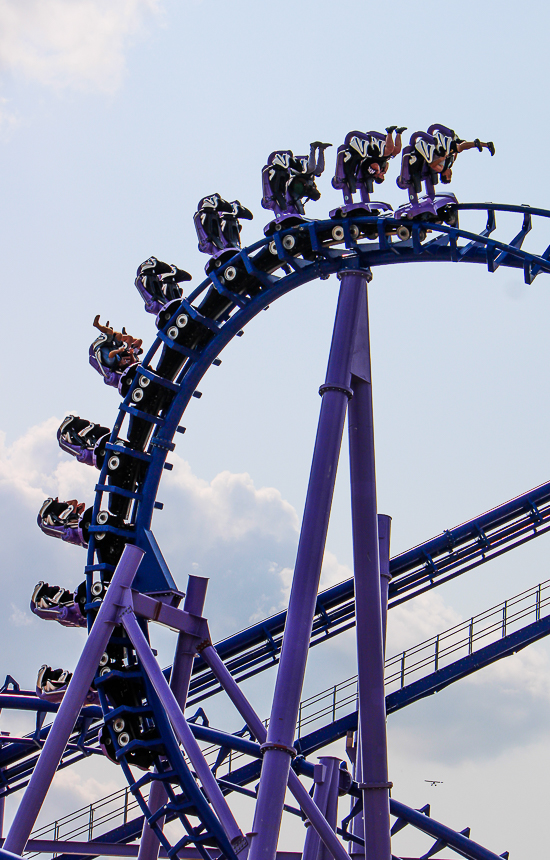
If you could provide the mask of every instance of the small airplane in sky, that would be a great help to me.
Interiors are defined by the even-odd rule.
[[[444,783],[443,782],[443,781],[432,780],[426,779],[428,780],[424,780],[424,782],[428,783],[432,786],[436,786]]]

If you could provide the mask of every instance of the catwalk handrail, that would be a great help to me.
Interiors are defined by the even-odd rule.
[[[550,614],[550,580],[547,580],[494,606],[387,659],[385,686],[388,694],[392,692],[392,687],[405,688],[405,680],[417,680],[421,672],[437,672],[448,664],[450,656],[456,662],[462,651],[472,655],[474,646],[508,636],[531,616],[537,621]],[[63,834],[65,841],[87,833],[90,840],[95,829],[120,817],[126,824],[129,810],[139,807],[126,787],[40,828],[32,833],[32,839],[44,838],[51,832],[54,838],[60,838],[60,831],[81,819],[85,819],[83,823]],[[355,675],[303,700],[300,705],[297,738],[302,738],[302,728],[311,727],[327,716],[334,723],[348,705],[357,708],[357,676]],[[232,773],[234,763],[246,757],[246,753],[229,750],[224,761],[227,766],[224,777]],[[221,748],[217,744],[206,747],[202,750],[213,768]],[[108,813],[97,815],[98,811],[118,799],[122,803]]]
[[[394,575],[390,588],[390,608],[529,540],[546,532],[550,526],[550,483],[546,483],[395,557],[390,561],[390,570]],[[240,680],[268,668],[276,662],[287,613],[283,611],[216,644],[216,648],[229,669]],[[353,580],[349,579],[319,594],[311,644],[315,645],[352,627],[355,615]],[[190,690],[189,707],[193,707],[218,692],[220,688],[202,661],[196,658]],[[12,707],[55,712],[58,706],[39,699],[33,691],[0,693],[0,707]],[[0,766],[9,766],[19,759],[28,759],[28,765],[18,768],[20,780],[29,773],[36,758],[26,745],[2,745],[0,753]],[[86,753],[77,749],[67,752],[71,764],[81,760]],[[91,707],[82,712],[101,719],[101,709]],[[87,738],[92,740],[97,734],[97,728],[91,728]],[[45,738],[49,726],[44,726],[40,732],[41,740]]]

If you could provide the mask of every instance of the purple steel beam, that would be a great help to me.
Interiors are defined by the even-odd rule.
[[[314,777],[315,789],[313,799],[325,818],[330,828],[334,831],[336,830],[338,798],[340,771],[340,759],[329,756],[319,757],[319,764],[314,766]],[[303,860],[332,860],[332,856],[320,839],[317,833],[308,821],[303,853]]]
[[[380,579],[382,622],[382,629],[383,651],[385,657],[388,601],[389,584],[391,580],[390,565],[390,552],[391,516],[382,514],[378,514],[379,556]]]
[[[170,687],[183,713],[187,697],[194,658],[196,653],[197,637],[191,634],[180,631],[178,636],[170,681]],[[206,578],[190,575],[188,579],[188,585],[183,610],[199,618],[202,616],[208,582]],[[144,821],[138,856],[138,860],[156,860],[161,846],[155,833],[146,820]],[[162,807],[167,801],[167,795],[163,783],[159,781],[154,781],[149,792],[148,806],[152,814]],[[162,829],[165,818],[157,820],[157,826]]]
[[[441,839],[448,846],[464,857],[474,860],[502,860],[502,854],[500,857],[462,834],[454,831],[450,828],[434,820],[428,816],[397,801],[392,798],[392,814],[406,821],[419,830],[437,839]]]
[[[356,635],[358,662],[358,690],[361,773],[366,860],[391,860],[389,800],[384,682],[384,659],[375,468],[374,437],[367,290],[362,295],[352,373],[353,398],[350,402],[348,415],[356,619]]]
[[[101,657],[105,650],[117,621],[117,617],[125,589],[129,589],[144,554],[140,548],[127,544],[121,557],[71,679],[13,822],[5,842],[5,849],[18,854],[22,853],[40,810],[95,675]]]
[[[251,860],[271,860],[275,857],[291,758],[294,754],[293,744],[318,590],[347,404],[350,396],[351,367],[358,308],[370,273],[366,271],[341,272],[341,284],[325,383],[320,389],[322,401],[286,622],[267,738],[263,748],[264,753],[249,856]]]
[[[386,630],[389,583],[391,579],[391,575],[389,571],[391,519],[389,515],[378,514],[377,520],[378,524],[380,580],[382,623],[383,649],[385,656]],[[354,776],[358,784],[362,783],[361,744],[361,736],[359,728],[356,737],[355,771]],[[363,811],[361,810],[352,820],[350,829],[352,834],[364,840],[364,824]],[[365,846],[351,840],[349,848],[350,855],[355,858],[365,857]],[[356,801],[352,798],[352,807]]]
[[[164,676],[137,621],[130,603],[120,612],[120,619],[129,637],[142,665],[163,705],[177,737],[183,746],[210,802],[216,813],[227,836],[237,854],[247,847],[248,843],[241,831],[215,778],[212,773],[194,736],[179,706],[177,701]]]
[[[201,651],[201,655],[245,721],[252,734],[261,745],[266,741],[267,731],[263,723],[252,707],[235,680],[221,659],[214,646],[210,644]],[[288,779],[288,787],[316,832],[332,856],[338,860],[348,860],[347,852],[302,783],[296,773],[290,768]]]
[[[36,840],[30,839],[27,844],[28,851],[33,852],[100,857],[105,856],[137,858],[139,846],[121,843],[107,843],[100,840],[89,842],[50,840]],[[202,856],[196,848],[180,848],[177,853],[178,860],[202,860]],[[277,860],[301,860],[302,852],[279,851],[277,855]],[[21,860],[20,856],[0,849],[0,860]],[[165,848],[160,849],[160,858],[167,858],[168,854]]]

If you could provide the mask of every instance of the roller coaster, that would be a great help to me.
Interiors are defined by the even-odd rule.
[[[284,151],[272,153],[263,171],[263,206],[275,213],[261,240],[242,249],[239,220],[253,216],[238,200],[228,203],[216,194],[201,200],[194,220],[201,250],[209,255],[205,280],[185,297],[180,284],[191,276],[152,257],[138,268],[136,284],[147,311],[156,315],[157,337],[144,355],[139,340],[94,321],[100,333],[90,348],[90,363],[122,397],[112,429],[69,415],[57,434],[62,449],[100,471],[93,506],[47,498],[37,520],[45,533],[88,548],[84,582],[73,594],[39,582],[30,605],[38,616],[69,626],[87,626],[88,637],[73,675],[43,666],[36,691],[22,689],[9,674],[0,692],[0,708],[35,712],[36,728],[30,735],[0,737],[0,800],[25,789],[0,855],[11,859],[27,852],[84,857],[107,856],[272,860],[301,855],[276,850],[283,815],[300,816],[306,828],[303,859],[364,857],[368,860],[413,860],[392,854],[390,838],[408,825],[434,840],[420,860],[447,850],[472,860],[507,858],[433,818],[429,806],[414,810],[391,796],[386,747],[386,716],[534,643],[550,632],[550,590],[547,581],[396,656],[385,658],[386,613],[393,608],[546,533],[550,527],[550,482],[390,559],[390,518],[377,513],[367,288],[376,267],[415,262],[478,263],[494,273],[500,266],[522,269],[526,285],[550,269],[550,243],[540,255],[522,248],[536,217],[544,228],[550,212],[523,205],[459,203],[453,195],[434,192],[438,180],[449,183],[454,160],[466,148],[494,150],[493,143],[465,142],[439,124],[416,134],[401,152],[400,130],[349,134],[338,152],[333,186],[342,190],[345,202],[322,221],[306,217],[303,202],[320,198],[314,180],[323,172],[326,144],[312,143],[309,158]],[[158,492],[186,409],[209,368],[221,364],[220,354],[260,312],[295,288],[335,274],[339,280],[339,296],[325,382],[320,386],[321,407],[288,609],[213,645],[204,613],[206,580],[190,575],[184,594],[175,583],[151,528]],[[88,807],[49,826],[32,830],[56,771],[99,753],[121,767],[129,788]],[[319,581],[345,418],[349,431],[354,578],[319,592]],[[303,701],[301,697],[308,650],[352,628],[357,636],[358,675]],[[239,683],[272,667],[278,672],[270,716],[261,720],[243,693]],[[391,157],[403,154],[398,186],[409,191],[409,203],[394,211],[388,204],[370,200],[374,182],[383,183]],[[245,721],[244,731],[233,733],[211,728],[202,705],[213,695],[226,695]],[[173,666],[162,671],[148,638],[156,623],[178,631]],[[256,803],[252,832],[244,833],[226,799],[240,793]],[[508,242],[496,236],[499,213],[518,217],[517,233]],[[343,737],[351,766],[333,756],[310,757]],[[479,232],[462,226],[482,216],[485,227]],[[285,803],[287,786],[297,805]],[[337,801],[348,795],[344,816]]]

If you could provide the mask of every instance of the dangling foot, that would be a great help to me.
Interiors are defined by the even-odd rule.
[[[311,147],[315,147],[321,150],[323,150],[327,148],[332,147],[332,143],[324,143],[320,141],[315,141],[311,143]]]
[[[385,129],[387,134],[393,134],[394,130],[395,132],[397,128],[397,126],[393,125],[394,126],[386,127],[386,129]]]
[[[398,127],[395,129],[396,133],[397,134],[401,134],[408,129],[406,128],[408,127]]]
[[[474,142],[475,145],[480,152],[482,151],[483,147],[481,142],[479,139],[475,139]]]
[[[489,151],[491,156],[494,156],[495,152],[495,147],[493,142],[491,141],[490,140],[487,144],[487,147]]]

